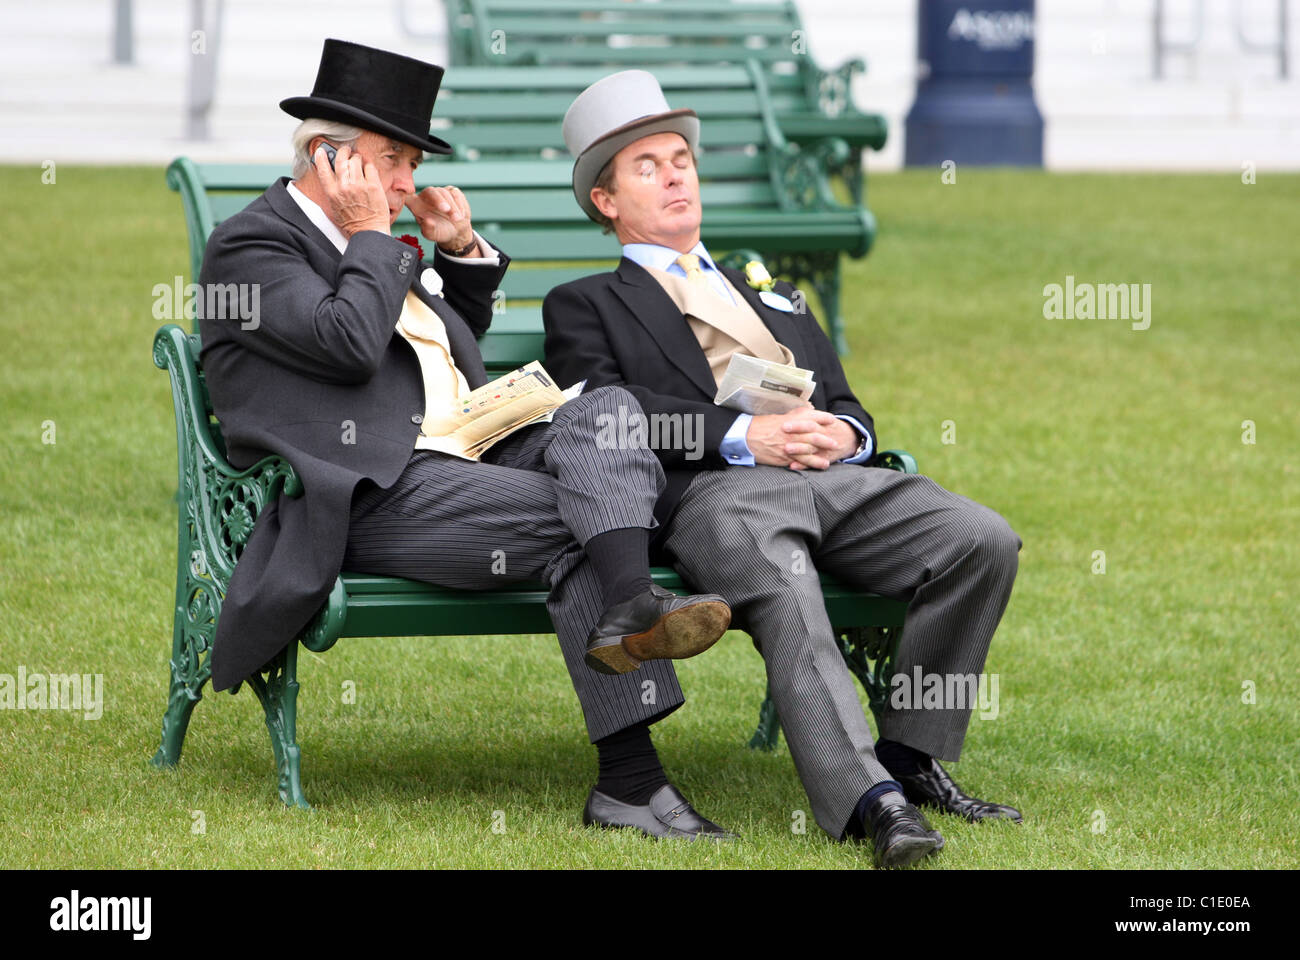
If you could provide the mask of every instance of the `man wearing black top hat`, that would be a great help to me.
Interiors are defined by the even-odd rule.
[[[665,480],[655,457],[648,449],[603,449],[597,440],[600,418],[637,405],[620,387],[591,390],[559,407],[551,424],[536,424],[507,437],[475,462],[438,451],[438,424],[464,394],[488,381],[476,341],[490,324],[492,296],[510,259],[472,230],[469,203],[456,187],[415,188],[412,175],[426,153],[449,154],[449,145],[429,134],[429,121],[443,71],[437,66],[356,44],[327,39],[312,95],[284,100],[280,107],[303,122],[296,133],[294,179],[282,178],[250,205],[218,226],[207,243],[201,284],[258,284],[261,310],[254,323],[200,317],[206,380],[232,463],[243,468],[271,452],[287,459],[303,479],[303,496],[281,499],[263,511],[230,580],[211,658],[215,690],[231,687],[263,666],[291,641],[325,600],[340,569],[399,576],[465,589],[489,589],[510,581],[540,579],[550,586],[548,605],[592,740],[600,749],[600,789],[629,803],[635,825],[655,835],[726,836],[720,828],[696,814],[668,782],[649,742],[648,725],[683,703],[670,659],[699,654],[726,630],[730,610],[717,596],[678,597],[651,585],[646,557],[653,505]],[[405,205],[435,250],[430,260],[388,232]]]

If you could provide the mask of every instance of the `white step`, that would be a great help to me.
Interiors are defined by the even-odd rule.
[[[184,0],[134,0],[135,65],[111,64],[112,0],[0,0],[0,158],[0,162],[80,161],[165,163],[181,152],[206,160],[281,162],[294,121],[277,109],[279,99],[310,92],[323,38],[336,36],[446,63],[445,19],[436,0],[227,0],[219,50],[197,55],[217,57],[217,83],[207,142],[184,140],[192,54],[190,4]],[[1154,0],[1038,0],[1036,98],[1046,122],[1045,160],[1050,169],[1237,169],[1244,158],[1264,169],[1300,169],[1300,39],[1300,0],[1291,0],[1292,80],[1277,80],[1275,58],[1239,49],[1232,9],[1239,3],[1251,37],[1266,39],[1275,31],[1275,0],[1205,0],[1206,20],[1202,44],[1194,55],[1169,55],[1163,80],[1154,80],[1151,25]],[[905,116],[914,98],[917,69],[916,0],[799,0],[811,55],[824,67],[862,56],[869,70],[854,86],[858,105],[884,114],[892,130],[885,150],[869,156],[869,169],[889,169],[902,164]],[[1194,0],[1168,0],[1171,36],[1187,36]],[[399,3],[425,36],[408,36],[398,22]]]

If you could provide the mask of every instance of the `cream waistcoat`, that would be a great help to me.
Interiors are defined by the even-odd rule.
[[[441,436],[449,432],[445,419],[455,411],[458,398],[470,392],[466,379],[454,363],[444,322],[412,291],[408,291],[396,329],[414,348],[420,365],[425,391],[425,409],[421,435],[416,438],[416,449],[431,447],[424,438]]]
[[[795,359],[791,351],[777,340],[750,305],[723,274],[719,274],[734,298],[734,303],[725,302],[707,283],[693,283],[683,277],[653,268],[646,268],[687,318],[690,328],[708,359],[715,382],[720,381],[733,354],[739,352],[767,360],[794,366]]]

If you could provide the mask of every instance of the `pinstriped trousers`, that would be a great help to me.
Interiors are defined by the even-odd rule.
[[[695,589],[721,594],[733,607],[733,624],[748,629],[762,652],[773,699],[793,758],[819,824],[834,837],[842,836],[860,796],[875,784],[892,778],[878,760],[853,676],[844,664],[820,590],[819,569],[872,592],[909,602],[896,662],[897,673],[909,676],[918,664],[924,673],[978,675],[1012,589],[1021,541],[1000,515],[921,476],[857,465],[835,464],[825,471],[797,471],[764,465],[699,472],[670,522],[665,545],[680,573]],[[946,760],[958,760],[971,711],[966,709],[888,709],[881,722],[880,735]]]
[[[642,720],[658,719],[680,706],[684,699],[670,660],[650,661],[633,674],[614,677],[592,671],[584,662],[587,636],[605,608],[600,583],[582,545],[601,532],[632,527],[654,529],[653,506],[665,479],[655,454],[647,449],[604,449],[597,442],[601,417],[641,411],[635,398],[620,387],[606,386],[583,394],[559,407],[551,424],[531,425],[497,444],[477,463],[434,451],[416,451],[393,487],[363,491],[353,500],[344,570],[408,578],[464,590],[494,589],[510,582],[540,580],[549,586],[548,607],[592,742]]]

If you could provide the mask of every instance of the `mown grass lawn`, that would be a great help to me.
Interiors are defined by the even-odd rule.
[[[882,225],[871,257],[844,265],[850,378],[876,419],[883,446],[907,447],[936,481],[1002,511],[1024,540],[1019,581],[986,668],[1001,678],[998,718],[973,721],[957,778],[973,792],[1022,807],[1024,827],[940,822],[949,844],[926,868],[1298,867],[1300,715],[1295,589],[1300,580],[1300,326],[1297,311],[1299,177],[1105,176],[962,170],[952,186],[930,171],[871,177],[870,202]],[[175,549],[175,449],[168,381],[151,363],[153,285],[187,272],[181,205],[157,169],[59,169],[51,186],[34,167],[0,167],[7,217],[0,239],[0,673],[103,673],[106,704],[98,721],[61,711],[0,710],[0,867],[608,867],[867,868],[869,853],[790,826],[809,805],[784,746],[769,756],[744,749],[762,691],[761,661],[741,633],[679,668],[689,703],[655,729],[668,772],[703,812],[745,836],[727,847],[662,843],[582,829],[578,816],[596,764],[553,638],[348,640],[326,655],[300,658],[299,738],[311,814],[281,807],[260,708],[250,694],[208,696],[196,711],[179,769],[152,770],[165,696]],[[1045,320],[1043,287],[1075,282],[1151,284],[1151,327],[1135,332],[1127,319]],[[357,703],[342,703],[343,682],[355,682]]]

